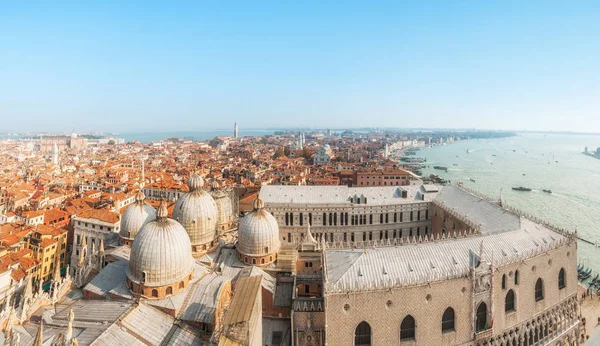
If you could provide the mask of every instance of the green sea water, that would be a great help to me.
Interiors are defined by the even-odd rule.
[[[521,134],[514,137],[494,139],[467,140],[430,148],[422,148],[416,155],[427,158],[426,168],[422,170],[424,175],[435,173],[455,184],[460,181],[467,187],[492,197],[497,197],[502,193],[503,201],[509,205],[540,218],[560,227],[579,232],[580,237],[600,244],[600,160],[582,154],[586,144],[592,151],[600,146],[600,136],[544,134]],[[600,272],[600,248],[580,241],[578,248],[579,261],[593,268],[595,272]],[[532,188],[531,192],[513,191],[512,187],[522,186]],[[448,167],[448,172],[433,169],[434,164]],[[552,194],[544,193],[542,189],[550,189]]]

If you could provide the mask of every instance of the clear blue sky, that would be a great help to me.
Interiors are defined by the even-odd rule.
[[[233,2],[215,1],[165,2],[159,5],[114,1],[31,4],[3,1],[0,8],[0,131],[132,131],[193,130],[230,128],[236,119],[243,128],[288,127],[442,127],[592,131],[600,132],[600,1],[500,1],[378,2],[369,2],[247,1]]]

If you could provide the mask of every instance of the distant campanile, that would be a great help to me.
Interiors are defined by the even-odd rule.
[[[237,122],[235,122],[234,127],[234,132],[233,134],[234,138],[238,138],[238,126]]]

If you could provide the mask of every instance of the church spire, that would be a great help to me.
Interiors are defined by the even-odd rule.
[[[40,321],[40,324],[35,337],[33,344],[33,346],[43,346],[43,317]]]
[[[66,345],[70,345],[73,335],[73,328],[74,314],[74,310],[72,309],[71,308],[67,317],[67,328],[65,334],[65,343]]]
[[[33,294],[32,280],[32,276],[31,274],[27,276],[27,281],[25,289],[23,292],[23,300],[32,298]]]
[[[58,256],[56,256],[55,265],[55,270],[53,276],[53,280],[56,284],[57,283],[61,280],[60,267],[60,260]]]

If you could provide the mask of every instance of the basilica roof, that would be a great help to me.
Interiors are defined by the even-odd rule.
[[[192,272],[194,263],[191,251],[191,246],[189,238],[183,226],[174,220],[168,219],[166,205],[163,200],[157,211],[157,220],[147,224],[139,231],[132,245],[129,267],[127,275],[131,280],[137,283],[142,283],[146,286],[161,286],[168,285],[183,279]]]
[[[254,203],[254,210],[250,213],[243,217],[240,221],[238,232],[238,239],[237,248],[239,252],[245,255],[258,256],[264,256],[272,254],[278,251],[281,246],[279,235],[279,227],[275,218],[268,211],[264,209],[264,203],[258,198]]]
[[[144,201],[145,195],[140,191],[136,196],[136,201],[127,208],[121,219],[120,236],[123,238],[134,239],[136,235],[143,226],[148,223],[155,220],[156,216],[156,213],[154,208]]]
[[[197,244],[208,243],[214,240],[217,236],[217,232],[218,212],[217,205],[212,196],[207,192],[203,190],[204,182],[203,178],[194,173],[189,179],[187,183],[190,189],[188,193],[183,194],[176,203],[173,212],[173,218],[183,225],[188,234],[192,244]]]

